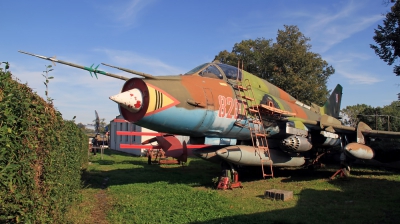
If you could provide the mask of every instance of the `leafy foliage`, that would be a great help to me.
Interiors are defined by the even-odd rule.
[[[98,126],[97,131],[95,129],[95,133],[105,133],[106,128],[108,125],[105,120],[105,118],[99,118],[101,119],[96,120],[98,119],[93,120],[93,124],[95,127]]]
[[[378,29],[375,29],[375,35],[373,38],[378,45],[369,45],[381,59],[389,65],[392,65],[400,56],[400,1],[397,0],[391,8],[391,11],[386,14],[386,17],[383,22],[383,26],[378,25]],[[400,64],[394,66],[393,72],[398,76],[400,75]]]
[[[11,73],[0,70],[0,222],[46,223],[51,222],[62,223],[64,219],[64,213],[68,207],[78,196],[77,192],[81,187],[81,171],[87,163],[87,157],[88,143],[87,138],[74,122],[63,120],[60,113],[54,109],[52,104],[46,102],[36,94],[26,85],[21,84],[12,79]]]
[[[344,116],[343,115],[344,121],[342,122],[346,125],[353,127],[357,127],[357,125],[360,121],[360,116],[358,115],[364,114],[368,115],[369,116],[371,114],[366,114],[367,113],[373,109],[371,106],[364,104],[356,104],[358,105],[348,106],[347,107],[342,109],[341,112]]]
[[[389,105],[387,105],[382,108],[378,107],[375,108],[371,106],[363,104],[359,104],[352,106],[348,106],[340,111],[344,118],[344,123],[355,128],[360,121],[364,122],[372,128],[377,130],[392,131],[400,131],[400,112],[398,108],[400,102],[394,101]]]
[[[239,61],[243,62],[245,70],[259,77],[264,79],[281,88],[297,99],[307,104],[316,103],[321,105],[325,102],[329,92],[326,86],[329,76],[335,73],[334,68],[321,58],[319,54],[311,52],[310,38],[305,37],[299,30],[297,26],[291,26],[285,25],[283,30],[278,30],[277,38],[275,43],[270,39],[259,38],[255,40],[245,40],[235,44],[231,52],[225,50],[216,55],[215,59],[230,65],[237,66]]]
[[[47,65],[45,70],[42,75],[45,79],[44,85],[46,86],[45,94],[47,98],[47,102],[51,104],[53,104],[53,100],[55,99],[50,98],[49,95],[48,88],[49,80],[54,78],[55,77],[49,76],[49,72],[53,71],[52,66],[53,65]]]

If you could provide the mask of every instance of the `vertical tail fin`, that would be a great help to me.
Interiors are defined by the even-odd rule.
[[[343,88],[339,83],[335,88],[331,94],[329,98],[325,103],[323,107],[321,108],[323,113],[336,118],[339,118],[340,106],[341,105],[342,93]]]

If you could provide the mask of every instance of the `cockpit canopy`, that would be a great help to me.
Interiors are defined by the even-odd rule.
[[[239,75],[239,80],[241,80],[242,76],[242,71],[239,69],[233,66],[225,64],[219,63],[205,63],[198,66],[186,73],[184,74],[187,75],[196,75],[196,74],[204,77],[220,79],[228,79],[233,80],[237,80]]]

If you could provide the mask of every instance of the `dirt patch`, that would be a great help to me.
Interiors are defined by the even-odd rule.
[[[103,189],[84,189],[81,193],[83,198],[81,203],[74,206],[68,211],[67,218],[71,223],[84,224],[108,224],[107,217],[107,213],[110,209],[112,198],[108,195],[107,184],[108,178],[105,178],[101,187]]]
[[[93,199],[94,199],[94,205],[91,211],[90,215],[92,223],[101,224],[108,224],[107,217],[106,219],[108,208],[109,210],[109,202],[107,194],[105,189],[102,189],[97,193]]]
[[[108,208],[109,210],[110,203],[109,198],[107,195],[106,191],[107,185],[109,179],[108,177],[103,179],[102,188],[98,193],[95,194],[94,201],[94,206],[91,211],[91,218],[93,222],[91,223],[102,224],[108,224],[107,217],[106,219]]]

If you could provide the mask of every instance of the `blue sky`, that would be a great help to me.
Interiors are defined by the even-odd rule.
[[[202,0],[163,0],[121,0],[117,1],[97,0],[88,0],[50,1],[39,0],[35,1],[0,1],[0,61],[10,61],[12,74],[28,85],[40,95],[44,97],[45,87],[41,73],[50,62],[16,52],[21,50],[46,56],[55,56],[59,59],[87,66],[103,62],[155,75],[170,75],[184,73],[202,63],[212,61],[221,50],[231,51],[234,44],[244,40],[262,37],[275,40],[278,29],[284,29],[284,25],[297,25],[304,35],[311,38],[312,51],[321,55],[337,71],[329,79],[328,88],[332,89],[339,83],[344,87],[342,107],[364,103],[375,107],[387,105],[396,100],[400,81],[392,72],[392,68],[378,58],[368,44],[374,44],[372,37],[378,24],[382,24],[383,14],[391,9],[379,0],[346,1],[312,0],[305,1],[291,0],[274,1]],[[117,104],[108,99],[109,96],[117,94],[124,82],[107,77],[91,78],[88,72],[58,64],[50,74],[55,77],[49,84],[49,96],[54,99],[55,106],[67,120],[77,115],[76,122],[91,123],[94,118],[94,110],[98,111],[100,117],[110,120],[119,114]],[[100,65],[99,69],[129,77],[132,75]]]

